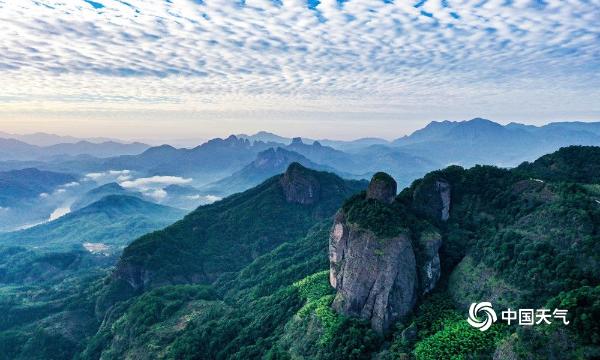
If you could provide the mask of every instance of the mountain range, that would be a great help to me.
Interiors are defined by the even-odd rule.
[[[2,138],[0,135],[0,160],[18,160],[22,161],[29,160],[51,160],[56,159],[63,160],[67,157],[71,157],[79,155],[86,155],[103,158],[127,154],[139,154],[150,147],[142,143],[123,143],[111,141],[107,141],[99,143],[84,141],[71,142],[55,144],[44,146],[33,145],[11,138]]]
[[[367,359],[521,358],[524,350],[535,358],[595,358],[600,352],[598,328],[586,321],[600,316],[597,300],[600,293],[598,258],[600,211],[600,147],[571,146],[508,170],[492,166],[459,167],[455,165],[426,174],[398,193],[396,181],[386,173],[375,173],[370,182],[345,180],[332,173],[313,170],[293,161],[282,174],[273,176],[253,188],[199,208],[164,229],[144,234],[127,245],[111,271],[114,258],[90,252],[103,250],[96,246],[82,252],[74,248],[61,253],[40,253],[35,247],[45,244],[44,236],[54,237],[59,243],[80,244],[88,229],[104,229],[152,206],[137,197],[111,195],[40,227],[24,231],[40,238],[0,249],[0,284],[1,288],[0,351],[11,359],[46,358],[98,359],[103,358],[177,359],[184,358],[236,359],[258,358]],[[495,309],[532,307],[568,310],[570,325],[523,327],[496,322],[485,333],[470,326],[465,319],[469,304],[491,300]],[[287,160],[288,150],[281,149],[263,154]],[[105,214],[105,223],[92,219],[76,224],[95,214]],[[119,186],[108,185],[97,192],[124,191]]]
[[[142,235],[162,228],[177,221],[184,216],[185,211],[145,201],[136,196],[111,194],[104,196],[92,203],[77,209],[55,220],[23,230],[8,233],[0,234],[0,246],[11,246],[32,247],[39,250],[49,250],[56,251],[73,249],[104,253],[119,253],[129,242]]]

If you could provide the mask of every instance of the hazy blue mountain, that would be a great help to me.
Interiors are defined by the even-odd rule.
[[[111,195],[121,195],[134,196],[142,199],[142,194],[138,192],[128,190],[124,188],[117,183],[112,182],[100,186],[90,190],[84,194],[74,202],[71,206],[71,211],[77,210],[85,207],[100,200],[105,197]]]
[[[323,139],[318,141],[323,145],[329,146],[335,149],[350,152],[374,145],[390,145],[390,142],[384,139],[371,137],[366,138],[361,138],[347,141]]]
[[[11,138],[33,145],[42,146],[47,146],[66,143],[74,143],[82,141],[87,141],[95,143],[99,143],[111,141],[118,141],[113,139],[102,137],[85,138],[85,139],[75,137],[71,136],[67,136],[38,132],[30,134],[13,134],[0,131],[0,138]]]
[[[351,151],[373,145],[389,145],[390,142],[384,139],[378,138],[358,138],[360,139],[348,140],[341,140],[321,139],[317,140],[321,144],[338,150],[347,151]],[[247,139],[253,141],[258,141],[279,143],[283,145],[288,145],[292,143],[293,138],[286,137],[264,131],[260,131],[253,135],[248,135],[244,134],[236,135],[237,137]],[[310,138],[301,137],[300,140],[305,143],[312,143],[316,140]]]
[[[139,154],[149,148],[149,145],[137,142],[131,143],[122,143],[113,141],[109,141],[100,143],[95,143],[87,141],[81,141],[74,143],[65,143],[52,145],[44,148],[44,151],[49,154],[60,155],[64,154],[69,155],[77,155],[84,154],[100,158],[111,157],[121,155],[132,155]]]
[[[160,205],[146,201],[134,196],[118,195],[109,195],[85,207],[70,213],[52,221],[23,230],[4,234],[0,234],[0,245],[23,246],[52,250],[85,249],[91,252],[114,253],[136,238],[144,234],[164,227],[182,218],[185,211]]]
[[[450,164],[454,163],[467,166],[478,164],[492,164],[510,167],[515,166],[523,161],[532,160],[546,153],[554,151],[564,146],[573,145],[600,145],[600,136],[584,129],[594,129],[596,125],[590,124],[564,125],[559,123],[538,127],[512,123],[504,126],[486,119],[476,118],[468,121],[453,121],[434,122],[408,136],[396,140],[392,143],[405,152],[424,157],[441,164]]]
[[[361,164],[358,168],[364,170],[363,178],[370,178],[375,172],[384,171],[393,176],[401,187],[409,185],[414,180],[433,170],[440,168],[441,164],[427,158],[411,154],[393,147],[382,145],[373,145],[353,153],[353,157],[356,163]]]
[[[0,138],[0,160],[49,160],[58,159],[80,155],[86,155],[103,158],[129,154],[138,154],[149,148],[148,145],[140,143],[122,143],[110,141],[99,143],[95,143],[87,141],[80,141],[73,143],[63,143],[46,146],[42,146],[32,145],[19,140]]]
[[[207,183],[229,175],[254,160],[257,153],[270,147],[274,144],[257,141],[252,141],[232,135],[225,139],[217,138],[191,149],[182,148],[178,149],[168,145],[164,145],[150,148],[141,154],[133,156],[121,156],[103,161],[102,166],[107,169],[127,169],[143,171],[149,174],[172,175],[192,177],[197,184]]]
[[[553,122],[546,125],[542,126],[542,128],[557,128],[574,131],[582,131],[592,133],[600,136],[600,122],[585,122],[575,121],[573,122]]]
[[[328,146],[323,146],[320,142],[315,141],[311,144],[305,143],[301,138],[297,137],[292,139],[292,143],[284,148],[287,150],[293,151],[304,156],[308,159],[316,163],[330,166],[343,171],[352,172],[349,170],[356,170],[358,167],[351,154],[338,150]]]
[[[246,190],[259,184],[272,176],[283,173],[291,163],[296,162],[308,168],[316,170],[333,172],[334,173],[341,173],[335,169],[328,166],[318,164],[311,161],[301,154],[278,147],[276,148],[270,148],[258,154],[255,160],[230,176],[210,184],[202,188],[203,192],[221,197]]]
[[[28,168],[21,170],[15,170],[0,172],[0,206],[6,207],[15,205],[24,200],[38,197],[43,193],[47,193],[53,191],[57,186],[76,181],[75,177],[69,174],[46,171],[41,171],[35,168]]]
[[[251,135],[242,134],[236,135],[238,138],[245,139],[252,141],[257,141],[268,142],[279,143],[284,145],[288,145],[293,140],[290,138],[284,137],[276,134],[265,131],[260,131],[255,134]]]
[[[39,152],[39,147],[22,142],[12,138],[6,139],[4,138],[0,138],[0,160],[23,160],[32,159],[38,156]]]
[[[285,148],[299,153],[317,164],[322,164],[331,167],[344,177],[353,178],[369,178],[378,171],[386,171],[394,175],[402,185],[407,185],[413,180],[432,170],[440,167],[440,163],[412,153],[400,150],[398,148],[384,145],[372,145],[357,149],[351,152],[346,152],[322,145],[318,140],[309,145],[305,143],[299,138],[295,138],[291,144]]]

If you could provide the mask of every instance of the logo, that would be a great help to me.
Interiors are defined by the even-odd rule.
[[[481,331],[485,331],[490,328],[493,323],[497,321],[497,316],[490,302],[484,302],[480,303],[472,303],[469,309],[469,313],[467,321],[470,325],[480,330]],[[484,320],[480,320],[478,316],[480,311],[485,313],[486,316]]]
[[[512,323],[518,323],[519,326],[528,326],[544,324],[551,324],[555,320],[560,320],[565,325],[569,325],[570,322],[567,318],[568,310],[564,309],[556,309],[552,312],[548,309],[525,309],[511,310],[509,307],[506,311],[501,311],[501,320],[506,322],[509,326]],[[480,303],[472,303],[470,306],[467,322],[472,326],[482,331],[488,330],[498,319],[495,311],[494,311],[490,302],[482,302]],[[480,312],[485,312],[485,320],[480,320]]]

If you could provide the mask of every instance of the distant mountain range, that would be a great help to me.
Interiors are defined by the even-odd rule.
[[[114,139],[102,137],[83,138],[79,138],[71,136],[65,136],[40,132],[29,134],[13,134],[0,131],[0,138],[10,139],[14,139],[33,145],[41,146],[42,147],[67,143],[75,143],[85,141],[94,143],[113,142],[121,142]]]
[[[394,177],[402,187],[430,171],[455,163],[467,167],[477,164],[487,164],[505,167],[513,167],[568,145],[600,145],[600,123],[560,122],[536,126],[513,123],[502,125],[485,119],[477,118],[468,121],[435,121],[407,136],[391,141],[375,138],[365,138],[352,141],[314,140],[299,137],[289,138],[263,131],[252,135],[239,135],[213,139],[193,148],[178,148],[168,145],[150,147],[142,143],[124,144],[107,142],[99,144],[82,142],[54,145],[42,148],[26,144],[13,139],[0,139],[0,159],[14,159],[0,163],[0,169],[13,169],[29,167],[58,172],[75,172],[82,176],[89,172],[130,169],[140,176],[178,176],[192,179],[191,186],[200,190],[203,195],[229,194],[246,189],[281,171],[285,165],[295,161],[316,169],[327,170],[347,178],[367,178],[379,171],[385,171]],[[189,190],[188,199],[200,195]],[[189,207],[178,200],[174,204]],[[284,154],[277,147],[289,152]],[[262,153],[270,149],[275,152]]]
[[[270,148],[259,153],[254,161],[227,177],[201,188],[203,192],[223,197],[237,192],[241,192],[257,185],[271,177],[284,172],[291,163],[296,162],[308,168],[335,173],[339,171],[327,166],[315,163],[304,156],[296,152],[277,147],[278,148]]]
[[[0,234],[0,246],[22,246],[55,251],[60,250],[85,249],[91,252],[110,253],[117,253],[132,240],[144,234],[164,227],[184,217],[185,211],[156,204],[146,201],[134,196],[122,195],[108,195],[84,207],[74,211],[55,220],[23,230],[9,233]]]
[[[408,136],[394,140],[392,144],[407,153],[416,154],[442,164],[457,164],[465,166],[471,166],[477,164],[489,164],[510,167],[516,166],[524,161],[531,160],[565,146],[574,145],[600,145],[599,123],[552,123],[539,127],[512,123],[504,126],[486,119],[476,118],[468,121],[450,121],[434,122]]]
[[[53,191],[57,186],[76,181],[76,177],[72,175],[47,171],[43,171],[33,168],[0,172],[0,206],[5,207],[9,207],[15,205],[24,200],[39,197],[41,194]]]
[[[0,135],[0,160],[51,160],[55,158],[59,159],[71,156],[86,155],[103,158],[126,154],[138,154],[149,148],[149,145],[141,143],[122,143],[111,141],[97,143],[86,141],[80,141],[72,143],[63,143],[44,146],[32,145],[16,139],[8,138],[2,138]]]

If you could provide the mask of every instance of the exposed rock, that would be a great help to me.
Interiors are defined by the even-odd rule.
[[[393,202],[396,196],[397,188],[397,184],[395,180],[389,175],[383,172],[379,172],[374,174],[369,184],[367,191],[367,199],[374,199],[390,204]]]
[[[419,241],[419,245],[422,252],[422,258],[419,262],[419,268],[420,290],[423,295],[433,290],[439,279],[441,274],[441,269],[439,253],[439,249],[442,244],[442,238],[440,234],[436,232],[429,231],[421,234]]]
[[[302,145],[303,143],[303,142],[301,137],[294,137],[292,140],[291,145]]]
[[[449,217],[451,202],[451,188],[449,183],[443,179],[427,179],[422,182],[416,189],[413,195],[414,203],[415,208],[421,213],[436,220],[446,221]]]
[[[303,166],[296,162],[293,162],[288,168],[281,178],[280,183],[287,201],[306,205],[308,204],[312,204],[318,201],[320,196],[320,184],[317,178]]]
[[[408,315],[413,308],[416,300],[417,286],[416,261],[410,238],[402,234],[393,238],[379,239],[370,231],[346,223],[345,215],[341,212],[336,215],[330,238],[329,254],[330,260],[330,284],[338,290],[332,306],[335,310],[344,315],[359,317],[370,322],[372,328],[379,333],[385,332],[395,321]]]

